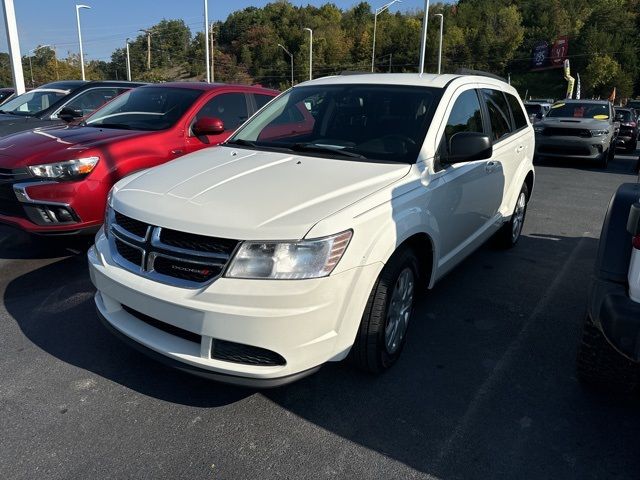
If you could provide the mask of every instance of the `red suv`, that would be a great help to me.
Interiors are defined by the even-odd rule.
[[[121,95],[94,113],[79,125],[36,129],[0,138],[0,221],[37,234],[89,233],[96,230],[102,223],[107,194],[114,183],[128,174],[158,165],[188,153],[223,142],[241,124],[252,114],[277,95],[277,91],[257,87],[199,83],[165,83],[140,87]]]

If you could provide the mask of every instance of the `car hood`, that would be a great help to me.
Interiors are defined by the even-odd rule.
[[[550,118],[546,117],[543,121],[538,123],[536,126],[554,127],[583,129],[599,129],[606,128],[609,124],[607,120],[600,120],[592,118],[577,118],[569,117],[565,118],[561,117],[555,118]]]
[[[225,147],[205,149],[120,182],[113,197],[114,208],[124,214],[151,224],[197,234],[242,240],[301,239],[320,220],[350,205],[368,195],[397,181],[409,172],[411,165],[398,163],[383,163],[355,160],[322,158],[283,153],[255,151]]]
[[[0,168],[18,168],[39,163],[49,163],[66,159],[76,158],[85,150],[123,139],[149,134],[147,132],[74,126],[70,127],[59,127],[41,128],[14,134],[0,139]]]

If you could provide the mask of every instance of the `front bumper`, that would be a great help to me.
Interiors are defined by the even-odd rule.
[[[275,386],[294,381],[310,373],[327,361],[339,361],[346,357],[354,340],[368,296],[383,265],[376,264],[355,268],[326,278],[305,280],[246,280],[221,278],[200,289],[181,288],[159,283],[123,269],[113,262],[105,235],[99,232],[95,246],[88,253],[91,280],[97,288],[95,300],[98,313],[109,326],[144,351],[185,371],[224,382],[254,386]],[[219,342],[231,342],[245,347],[264,349],[281,357],[285,361],[277,365],[260,365],[215,358],[215,345]]]
[[[547,136],[537,134],[535,138],[536,155],[545,157],[587,159],[592,160],[598,160],[601,156],[608,148],[610,139],[606,136],[585,138],[572,136]]]
[[[593,281],[589,303],[589,313],[591,318],[601,329],[604,335],[612,346],[629,359],[636,362],[640,362],[640,303],[634,302],[628,295],[626,285],[597,278]]]
[[[106,198],[105,186],[100,182],[85,180],[70,182],[32,181],[3,182],[0,186],[0,223],[8,224],[30,233],[39,234],[74,234],[95,232],[103,222],[104,203]]]

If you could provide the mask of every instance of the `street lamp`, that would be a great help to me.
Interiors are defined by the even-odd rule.
[[[425,0],[424,5],[424,12],[421,39],[420,62],[419,69],[420,76],[424,73],[424,68],[426,48],[427,34],[428,25],[429,5],[429,0]]]
[[[437,73],[440,74],[441,72],[442,53],[443,37],[443,14],[440,13],[435,15],[436,17],[440,17],[440,30],[439,45],[438,60],[438,64]]]
[[[78,33],[79,49],[80,57],[81,75],[83,82],[85,79],[85,73],[84,66],[83,51],[81,31],[80,20],[79,9],[89,9],[92,7],[85,5],[75,5],[76,10],[77,26]]]
[[[278,46],[284,50],[289,56],[290,57],[291,69],[291,85],[293,88],[294,82],[294,59],[293,54],[288,51],[282,44],[278,44]]]
[[[32,88],[36,86],[35,85],[33,74],[32,64],[31,55],[28,56],[29,60],[31,82]],[[50,47],[50,45],[46,44],[48,45],[42,45],[37,47],[33,49],[28,52],[30,54],[34,53],[40,49]]]
[[[373,36],[372,57],[371,72],[374,73],[375,55],[376,38],[377,22],[377,16],[386,10],[395,3],[402,3],[402,0],[392,0],[392,1],[376,9],[374,15],[374,25]]]
[[[207,83],[211,83],[210,70],[209,48],[208,33],[209,26],[208,17],[208,4],[207,0],[204,0],[204,40],[205,46],[206,68],[206,79]]]
[[[129,46],[130,38],[126,38],[126,60],[127,76],[127,80],[131,82],[131,74],[130,55]]]
[[[309,80],[312,80],[313,76],[312,75],[312,71],[313,49],[313,30],[310,28],[306,28],[305,26],[304,30],[308,31],[310,35],[309,44]]]

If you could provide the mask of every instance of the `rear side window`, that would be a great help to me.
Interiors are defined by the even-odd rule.
[[[447,148],[453,135],[460,132],[484,132],[482,121],[481,108],[476,90],[467,90],[456,99],[445,128],[445,137]]]
[[[197,114],[196,120],[203,117],[213,117],[221,119],[224,124],[225,130],[234,130],[242,124],[248,117],[246,98],[244,93],[222,93],[207,102]]]
[[[518,130],[527,126],[527,120],[522,110],[520,103],[516,97],[512,95],[507,93],[505,94],[512,112],[515,130]]]
[[[492,140],[497,141],[511,132],[511,128],[509,116],[509,111],[507,103],[503,94],[501,91],[490,89],[483,89],[482,91],[489,115],[492,132]]]
[[[258,110],[260,109],[275,97],[270,96],[261,94],[253,94],[254,99]]]

